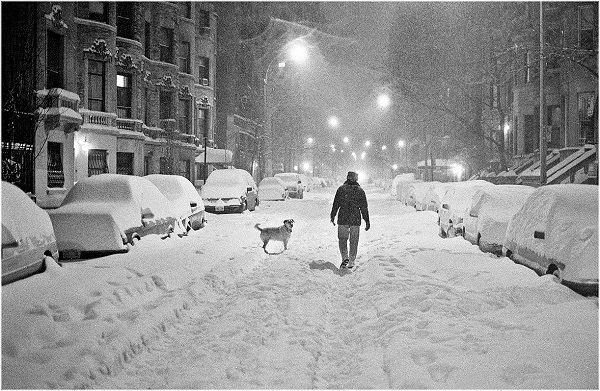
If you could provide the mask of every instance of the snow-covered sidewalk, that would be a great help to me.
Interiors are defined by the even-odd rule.
[[[442,239],[437,236],[436,214],[403,207],[387,193],[367,185],[372,227],[367,233],[362,228],[357,271],[339,276],[336,228],[328,221],[334,188],[312,190],[303,200],[264,203],[255,211],[237,215],[209,215],[208,227],[187,237],[143,242],[130,253],[72,264],[2,288],[2,388],[167,388],[171,389],[236,388],[443,388],[598,388],[598,301],[580,295],[511,261],[483,253],[461,238]],[[288,250],[278,255],[265,255],[253,224],[276,226],[289,217],[296,222]],[[273,241],[268,250],[280,251],[282,244]]]

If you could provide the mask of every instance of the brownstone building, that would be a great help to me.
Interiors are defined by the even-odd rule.
[[[215,49],[217,16],[210,3],[182,2],[38,2],[34,3],[3,3],[3,102],[17,100],[17,105],[8,108],[10,123],[3,118],[2,148],[3,156],[3,180],[11,180],[33,194],[41,207],[57,207],[76,181],[99,173],[115,173],[141,176],[153,173],[180,174],[194,182],[202,171],[194,159],[203,151],[205,141],[214,139],[215,96]],[[26,80],[36,92],[33,99],[14,99],[27,94],[17,88]],[[15,121],[18,112],[30,112],[29,121]],[[19,55],[18,45],[27,47],[29,56]],[[31,69],[30,75],[19,75],[18,69]]]

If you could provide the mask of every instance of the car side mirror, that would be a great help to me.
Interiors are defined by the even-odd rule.
[[[545,239],[545,232],[541,231],[534,231],[534,238],[539,239]]]
[[[478,216],[472,213],[469,213],[469,216],[472,217],[477,218]]]
[[[253,190],[253,188],[249,186],[248,188],[247,186],[247,192],[252,192]]]
[[[448,209],[450,209],[448,205],[449,204],[444,204],[443,203],[442,208],[450,210]]]

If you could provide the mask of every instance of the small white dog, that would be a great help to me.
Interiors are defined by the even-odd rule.
[[[260,238],[263,242],[263,249],[266,253],[266,246],[270,240],[281,241],[284,245],[284,250],[287,250],[287,244],[291,236],[294,220],[292,219],[284,220],[283,225],[278,227],[272,227],[260,228],[258,222],[254,227],[260,231]]]

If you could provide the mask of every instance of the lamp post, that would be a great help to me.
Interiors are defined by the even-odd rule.
[[[302,44],[300,40],[294,40],[285,45],[271,60],[265,70],[263,81],[263,137],[261,141],[257,140],[256,146],[257,150],[257,155],[259,159],[259,169],[260,171],[264,170],[264,165],[260,163],[261,158],[260,149],[260,143],[265,141],[268,138],[272,142],[272,131],[270,114],[268,108],[268,97],[267,90],[271,68],[280,55],[289,49],[289,54],[292,60],[296,62],[301,62],[305,61],[308,55],[307,47]],[[272,175],[272,144],[267,147],[269,153],[269,157],[266,163],[268,167],[268,174]],[[280,68],[285,67],[285,62],[279,62],[278,65]],[[262,177],[262,171],[260,176]]]

